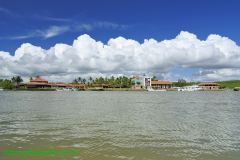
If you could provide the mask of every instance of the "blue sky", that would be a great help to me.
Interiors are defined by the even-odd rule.
[[[1,50],[13,52],[22,43],[27,42],[47,48],[58,42],[68,43],[72,43],[72,40],[81,34],[86,33],[98,40],[106,42],[109,38],[121,36],[134,39],[141,42],[146,38],[154,38],[158,40],[173,38],[182,30],[195,33],[200,39],[204,39],[210,34],[214,33],[226,36],[239,43],[240,39],[239,35],[240,21],[238,20],[240,13],[240,6],[239,1],[227,0],[204,0],[198,1],[194,0],[147,0],[143,1],[135,0],[123,0],[119,1],[107,0],[91,0],[83,1],[75,0],[59,1],[53,0],[49,1],[15,0],[0,0],[0,26],[1,30],[0,37],[0,46]],[[27,35],[36,30],[45,30],[51,26],[66,26],[74,23],[79,24],[92,24],[98,22],[107,22],[126,26],[126,28],[99,27],[92,30],[80,30],[65,32],[59,35],[46,39],[39,37],[32,37],[24,39],[9,39],[7,38]]]
[[[56,44],[61,43],[72,45],[74,39],[83,34],[87,34],[97,41],[107,43],[109,39],[121,36],[127,39],[132,39],[140,43],[144,43],[144,39],[154,39],[160,41],[167,39],[173,39],[182,31],[186,31],[195,35],[201,40],[205,40],[211,34],[216,34],[223,37],[227,37],[233,41],[238,45],[240,40],[239,32],[240,24],[239,18],[240,12],[240,2],[236,0],[144,0],[123,0],[119,1],[115,0],[72,0],[62,1],[53,0],[49,1],[45,0],[41,1],[25,0],[0,0],[0,51],[4,51],[14,55],[15,50],[25,43],[30,43],[35,46],[40,46],[44,49],[48,49]],[[185,72],[182,71],[183,75],[189,75],[196,71],[205,67],[188,67]],[[171,72],[179,71],[175,65]],[[207,69],[214,69],[214,67],[210,67]]]

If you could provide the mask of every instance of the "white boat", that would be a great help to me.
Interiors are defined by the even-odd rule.
[[[0,88],[0,91],[3,91],[3,88]]]
[[[162,91],[168,91],[165,89],[159,89],[147,88],[147,91],[155,92]]]
[[[187,86],[180,88],[178,88],[178,91],[198,91],[203,89],[197,85],[192,85],[194,86]]]

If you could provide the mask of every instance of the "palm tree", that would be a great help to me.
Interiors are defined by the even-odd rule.
[[[99,77],[98,82],[99,80],[99,84],[104,84],[104,78],[103,77]]]
[[[74,84],[78,84],[78,79],[74,79],[72,83]]]
[[[15,76],[11,78],[12,83],[15,84],[16,84],[16,77]]]
[[[86,83],[86,79],[84,77],[82,80],[83,85],[84,84]]]
[[[157,77],[154,75],[152,78],[152,80],[157,80]]]
[[[78,77],[78,82],[81,83],[82,83],[82,78],[80,77]]]
[[[18,86],[22,81],[23,83],[23,78],[22,80],[21,76],[17,76],[16,80],[17,78],[17,82]]]
[[[92,83],[93,78],[90,76],[89,78],[89,82]]]
[[[14,83],[17,88],[21,82],[23,82],[22,78],[20,77],[22,76],[15,76],[17,77],[12,77],[12,80],[11,78],[13,85]]]

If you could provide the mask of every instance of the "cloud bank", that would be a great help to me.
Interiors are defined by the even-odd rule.
[[[130,75],[146,73],[154,74],[160,76],[169,75],[173,69],[177,67],[186,68],[199,68],[199,72],[194,75],[197,80],[207,80],[239,79],[240,73],[240,48],[235,42],[228,38],[213,34],[209,35],[205,40],[198,39],[196,35],[188,32],[182,31],[174,39],[159,41],[152,39],[146,39],[143,43],[130,39],[126,39],[122,37],[112,38],[105,44],[101,41],[97,41],[85,34],[80,36],[74,40],[72,45],[62,44],[58,44],[48,49],[44,49],[38,46],[27,43],[22,44],[15,52],[13,56],[9,52],[0,51],[0,77],[9,77],[13,75],[21,75],[27,77],[37,75],[42,75],[54,79],[58,79],[69,80],[76,76],[102,75],[121,74]]]

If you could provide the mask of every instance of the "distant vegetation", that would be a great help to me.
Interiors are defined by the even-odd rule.
[[[4,79],[6,80],[0,79],[0,88],[7,89],[13,89],[14,85],[13,85],[11,80]]]
[[[187,82],[187,81],[183,79],[179,79],[178,82],[173,82],[173,85],[176,87],[181,87],[195,85],[199,84],[201,82]]]
[[[219,83],[217,84],[221,85],[222,88],[227,88],[232,89],[236,87],[240,87],[240,80],[231,80],[227,81],[220,81],[215,83]]]
[[[6,79],[2,80],[4,79],[0,79],[0,88],[6,89],[10,89],[17,88],[22,81],[23,81],[21,77],[22,76],[15,76],[11,78],[11,80]]]
[[[132,82],[131,78],[129,78],[125,76],[116,77],[112,76],[113,77],[99,77],[94,79],[91,77],[90,77],[87,79],[79,77],[75,79],[74,79],[72,83],[75,84],[79,84],[79,83],[91,85],[92,84],[102,84],[109,85],[110,88],[130,88],[132,86]]]
[[[230,80],[228,81],[217,81],[216,83],[220,85],[220,88],[224,89],[225,88],[233,89],[237,87],[240,87],[240,80]],[[201,82],[187,82],[187,81],[183,79],[179,79],[178,82],[173,82],[173,85],[176,87],[181,87],[195,85],[197,85]]]
[[[134,85],[132,79],[128,77],[124,76],[117,77],[111,76],[113,77],[101,77],[95,78],[95,79],[91,77],[87,78],[77,77],[79,78],[74,79],[72,83],[75,84],[87,84],[91,86],[93,84],[104,84],[109,86],[109,88],[131,88],[132,85]],[[13,89],[20,88],[18,87],[21,82],[23,82],[21,76],[15,76],[10,79],[0,79],[0,88],[7,89]],[[240,87],[240,80],[230,80],[228,81],[219,81],[215,83],[218,83],[221,87],[222,88],[227,88],[232,89],[238,87]],[[173,85],[176,87],[181,87],[195,85],[199,84],[201,82],[187,82],[187,81],[183,79],[179,79],[178,82],[173,82]],[[152,78],[155,79],[156,79],[156,77]]]

